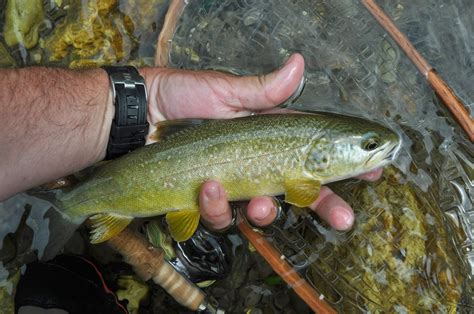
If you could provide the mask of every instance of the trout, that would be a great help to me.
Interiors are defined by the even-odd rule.
[[[136,217],[147,217],[165,214],[171,235],[177,241],[183,241],[191,237],[199,223],[199,211],[198,196],[201,185],[208,180],[217,180],[222,184],[230,201],[246,200],[259,195],[276,195],[285,194],[285,202],[305,208],[317,199],[321,185],[359,175],[385,165],[394,159],[401,144],[399,136],[391,129],[377,123],[350,116],[321,114],[268,114],[225,120],[185,120],[165,121],[158,124],[156,136],[159,140],[155,143],[136,150],[115,160],[96,167],[82,182],[68,190],[57,193],[55,205],[68,220],[79,224],[89,217],[92,221],[91,242],[96,243],[106,241],[123,230]]]

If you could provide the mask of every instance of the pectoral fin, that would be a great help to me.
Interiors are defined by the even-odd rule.
[[[91,243],[95,244],[103,242],[108,240],[112,238],[124,230],[127,226],[133,219],[132,217],[125,216],[114,214],[97,214],[89,218],[92,224],[91,238],[90,239]]]
[[[196,230],[199,223],[200,215],[198,210],[181,210],[179,211],[167,212],[166,219],[170,233],[174,240],[179,242],[188,240],[192,236]]]
[[[285,181],[285,187],[286,193],[285,198],[285,202],[292,204],[299,207],[307,207],[311,204],[318,198],[321,185],[319,181],[306,179],[307,180],[289,180]]]

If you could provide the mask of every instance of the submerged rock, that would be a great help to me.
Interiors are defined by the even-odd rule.
[[[138,66],[150,65],[159,29],[159,24],[163,17],[167,7],[166,1],[160,0],[147,1],[141,0],[126,1],[108,0],[100,0],[96,1],[72,1],[60,5],[55,11],[64,11],[64,17],[59,18],[51,34],[44,38],[44,50],[47,56],[45,63],[66,65],[71,68],[83,68],[96,67],[107,64],[131,64]]]
[[[133,26],[128,19],[122,18],[116,10],[117,0],[101,0],[99,1],[93,1],[83,5],[78,2],[72,3],[69,5],[66,19],[55,29],[53,34],[45,41],[45,49],[49,54],[49,61],[59,61],[68,56],[70,68],[81,68],[116,63],[122,61],[125,57],[130,55],[131,49],[130,37],[126,35],[132,34]]]
[[[11,47],[18,45],[24,46],[27,49],[34,47],[38,43],[40,27],[44,19],[43,0],[8,0],[6,8],[6,13],[4,29],[4,38],[7,45]]]

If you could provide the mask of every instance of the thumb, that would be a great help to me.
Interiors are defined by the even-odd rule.
[[[299,54],[293,54],[280,69],[266,75],[241,77],[212,71],[187,71],[174,69],[144,68],[141,72],[145,79],[149,93],[149,119],[152,124],[162,119],[197,118],[211,118],[215,119],[230,118],[247,115],[251,112],[273,108],[287,99],[297,90],[302,80],[304,71],[304,58]]]
[[[291,97],[298,89],[302,81],[304,72],[304,58],[299,54],[293,54],[280,69],[265,75],[257,76],[240,77],[235,85],[235,89],[239,92],[239,109],[250,111],[257,111],[270,109],[280,104]]]

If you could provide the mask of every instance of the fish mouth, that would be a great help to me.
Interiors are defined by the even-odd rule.
[[[376,160],[380,158],[380,162],[375,162],[375,165],[373,167],[369,167],[365,172],[369,172],[379,167],[383,167],[392,162],[397,158],[399,153],[401,149],[401,141],[393,143],[387,143],[381,147],[373,154],[366,160],[365,165],[369,165],[374,159]]]
[[[400,141],[396,142],[398,143],[393,143],[392,147],[391,147],[389,152],[387,153],[385,159],[384,157],[383,161],[387,161],[387,163],[394,161],[398,156],[401,150],[402,142]]]

